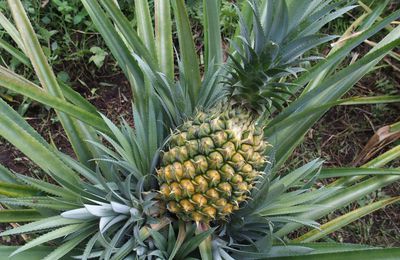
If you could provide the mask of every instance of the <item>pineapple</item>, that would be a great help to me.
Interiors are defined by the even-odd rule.
[[[168,210],[186,221],[192,220],[196,222],[208,222],[214,220],[224,219],[234,211],[239,209],[240,203],[246,201],[257,177],[261,175],[260,171],[267,161],[265,150],[268,144],[263,138],[263,129],[254,122],[256,122],[249,112],[244,111],[240,108],[227,108],[223,105],[205,112],[199,111],[192,120],[188,120],[176,131],[172,134],[162,158],[161,167],[157,170],[162,198],[166,201]]]
[[[265,154],[268,143],[264,138],[262,123],[265,127],[265,117],[272,112],[271,108],[281,110],[288,97],[293,95],[288,89],[292,84],[280,81],[284,77],[289,77],[303,70],[299,65],[299,58],[304,52],[313,47],[311,43],[299,52],[295,52],[289,56],[290,50],[283,38],[278,35],[268,33],[258,26],[262,23],[257,5],[253,5],[254,11],[254,28],[257,32],[254,36],[254,40],[249,36],[247,25],[241,22],[241,36],[235,46],[236,52],[230,54],[230,60],[226,65],[229,74],[225,82],[220,82],[224,85],[227,95],[226,100],[205,111],[196,112],[192,120],[188,120],[172,133],[171,137],[162,156],[161,167],[157,170],[160,191],[169,211],[186,221],[207,222],[214,220],[224,219],[234,211],[239,209],[241,203],[249,199],[250,192],[255,182],[262,173],[263,167],[267,161]],[[319,35],[314,37],[322,42],[330,40],[331,36]],[[301,61],[308,61],[306,57]]]

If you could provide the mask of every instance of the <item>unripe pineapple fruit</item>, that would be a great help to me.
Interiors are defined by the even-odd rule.
[[[255,179],[261,174],[260,170],[266,163],[265,151],[267,144],[263,139],[263,133],[262,128],[256,126],[250,116],[239,109],[232,109],[225,111],[219,108],[206,112],[198,112],[194,119],[187,121],[176,131],[172,135],[162,155],[161,167],[157,170],[162,198],[166,203],[169,211],[186,221],[192,220],[198,222],[208,222],[212,220],[224,219],[235,210],[239,209],[239,204],[247,199],[254,184]]]

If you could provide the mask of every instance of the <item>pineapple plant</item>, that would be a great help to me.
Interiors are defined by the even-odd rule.
[[[20,224],[12,229],[2,232],[1,236],[27,234],[31,237],[25,244],[17,247],[0,247],[0,256],[9,259],[307,259],[359,258],[390,259],[400,255],[399,248],[382,249],[370,246],[324,242],[314,243],[364,215],[399,201],[399,197],[386,198],[359,208],[321,225],[317,221],[331,212],[399,180],[400,170],[382,167],[400,156],[398,145],[359,168],[324,168],[322,159],[316,159],[292,171],[281,173],[283,166],[309,129],[329,108],[347,101],[341,97],[400,42],[400,28],[390,24],[400,16],[400,9],[382,19],[377,19],[388,2],[384,0],[375,11],[361,16],[332,49],[327,57],[311,56],[308,51],[337,37],[318,33],[324,25],[355,7],[347,1],[317,0],[296,1],[290,0],[242,1],[237,7],[240,22],[228,48],[222,48],[222,39],[219,29],[219,1],[203,0],[204,48],[198,54],[193,39],[185,0],[155,0],[153,11],[146,0],[134,0],[138,25],[133,27],[118,6],[118,1],[98,0],[81,0],[84,6],[130,83],[133,96],[134,129],[124,120],[117,126],[69,86],[58,81],[48,63],[20,0],[7,0],[13,20],[0,15],[0,23],[17,45],[8,45],[7,51],[29,60],[39,83],[28,80],[5,67],[0,66],[0,86],[52,107],[56,112],[76,155],[76,159],[59,151],[36,132],[12,107],[0,98],[0,135],[24,153],[50,178],[51,182],[19,174],[0,166],[0,203],[6,208],[0,211],[0,222]],[[386,27],[391,28],[384,38],[363,57],[346,66],[344,58],[356,47]],[[325,186],[314,184],[328,178],[338,178]],[[174,58],[174,27],[179,44]],[[300,230],[301,236],[287,235]],[[353,30],[360,30],[351,37],[347,35]],[[391,131],[398,131],[398,124],[394,124]],[[363,102],[362,98],[349,101]]]

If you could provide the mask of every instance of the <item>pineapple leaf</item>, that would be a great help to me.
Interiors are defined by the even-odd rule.
[[[6,17],[1,11],[0,13],[0,24],[2,27],[10,36],[17,45],[19,49],[25,53],[25,47],[20,34],[17,29]]]
[[[8,223],[25,222],[29,222],[38,220],[42,218],[41,214],[37,211],[32,209],[19,209],[15,210],[11,209],[10,210],[6,210],[2,209],[4,210],[0,210],[0,223]]]
[[[327,206],[325,207],[317,208],[311,212],[303,213],[298,215],[298,217],[308,219],[317,219],[322,217],[336,209],[341,208],[356,200],[361,198],[366,195],[376,190],[396,181],[400,180],[400,176],[388,176],[384,176],[374,177],[355,185],[342,190],[323,200],[318,203]],[[277,231],[275,235],[281,237],[296,229],[302,225],[291,223],[286,225]]]
[[[6,88],[16,92],[37,101],[49,106],[57,110],[65,112],[65,113],[90,125],[97,128],[103,132],[108,133],[109,131],[99,116],[79,107],[76,106],[68,102],[63,99],[59,98],[47,93],[39,87],[25,79],[19,76],[5,68],[0,66],[0,85]]]
[[[131,86],[133,91],[136,97],[140,96],[140,89],[144,84],[144,79],[140,69],[132,56],[129,50],[123,41],[121,37],[113,26],[107,15],[104,13],[99,4],[98,1],[94,1],[82,0],[82,2],[97,28],[102,33],[104,37],[103,37],[109,48],[120,65],[122,69],[126,75],[131,75],[134,79],[135,85]],[[111,0],[106,2],[110,2],[110,6],[115,6]],[[142,96],[147,98],[147,95]],[[127,26],[129,23],[126,23]],[[111,12],[108,13],[112,14]]]
[[[176,254],[175,258],[176,257],[178,259],[183,259],[194,250],[206,239],[215,231],[215,228],[210,228],[208,230],[198,234],[184,242]]]
[[[55,200],[51,198],[41,197],[19,197],[17,198],[0,198],[0,203],[16,206],[24,206],[32,208],[45,208],[62,211],[63,210],[73,209],[77,206],[72,204],[58,200]]]
[[[160,0],[155,0],[155,27],[156,43],[156,47],[160,69],[166,76],[169,80],[173,80],[174,76],[174,55],[173,48],[172,29],[171,12],[170,1]]]
[[[127,42],[124,42],[129,50],[132,50],[146,61],[152,69],[156,69],[157,64],[151,53],[149,51],[138,34],[130,25],[129,21],[123,14],[114,1],[99,0],[100,2],[109,16],[110,16],[118,30],[114,32],[112,27],[102,27],[102,30],[108,29],[109,32],[105,31],[102,33],[110,33],[114,34],[115,32],[119,34]],[[101,10],[97,4],[88,4],[87,7],[91,9],[95,13],[99,10]],[[123,58],[123,55],[118,57]]]
[[[0,194],[9,197],[16,197],[33,196],[37,195],[40,191],[26,185],[21,185],[13,183],[10,183],[0,182]]]
[[[357,220],[364,216],[389,205],[400,201],[400,197],[391,198],[378,201],[352,211],[330,221],[320,226],[320,231],[313,230],[293,240],[294,243],[299,242],[303,243],[312,242],[322,238],[333,232],[334,232],[356,220]]]
[[[268,259],[285,260],[320,260],[318,259],[330,260],[341,259],[341,258],[350,260],[367,259],[385,260],[390,259],[395,259],[400,253],[400,248],[394,248],[380,249],[382,248],[374,249],[354,249],[352,245],[346,248],[345,244],[342,251],[337,250],[333,252],[323,253],[325,252],[310,254],[305,254],[296,256],[284,257],[274,257]]]
[[[18,234],[29,233],[35,232],[57,227],[69,225],[73,224],[77,224],[82,222],[81,220],[77,220],[67,219],[60,216],[53,216],[55,217],[44,218],[40,220],[20,226],[17,227],[0,233],[0,236],[5,236]]]
[[[29,60],[25,55],[25,54],[13,46],[9,44],[9,43],[2,39],[0,39],[0,48],[4,49],[7,52],[13,57],[14,57],[23,64],[28,67],[32,66],[31,65]]]
[[[47,61],[47,59],[43,52],[39,42],[20,0],[11,1],[11,0],[8,3],[15,22],[23,42],[26,54],[30,59],[33,67],[45,91],[56,98],[65,99],[55,76]],[[80,124],[69,116],[57,110],[56,109],[57,114],[72,146],[79,159],[83,163],[87,163],[92,155],[87,143],[82,142],[82,138],[88,130],[84,124]]]
[[[148,1],[144,0],[135,0],[135,8],[137,20],[137,24],[139,35],[140,38],[143,39],[143,42],[148,49],[150,54],[156,55],[157,54],[156,50],[155,41],[153,33],[153,29],[152,20],[150,14],[149,6]],[[157,58],[153,56],[153,59],[157,60]]]
[[[381,42],[383,46],[379,46],[364,57],[358,61],[330,77],[323,82],[316,88],[309,92],[292,103],[288,108],[284,110],[283,114],[287,114],[290,110],[292,117],[316,103],[320,104],[328,103],[336,100],[342,96],[390,50],[399,44],[400,40],[390,40],[400,32],[400,26],[397,30],[392,32]],[[270,139],[272,144],[276,147],[277,166],[281,165],[301,140],[305,133],[324,113],[327,109],[316,111],[314,115],[301,119],[301,125],[297,122],[291,126],[277,132],[273,133],[274,129],[267,129],[265,134]],[[280,115],[273,120],[276,122],[283,121]]]
[[[72,225],[65,226],[52,231],[38,237],[32,240],[24,245],[20,247],[15,251],[13,252],[11,256],[15,255],[19,253],[34,247],[40,245],[58,238],[63,237],[67,235],[77,231],[83,228],[87,224],[70,224]]]
[[[221,37],[219,16],[220,5],[220,1],[208,0],[203,0],[204,12],[204,25],[205,39],[204,37],[205,45],[205,70],[212,69],[213,72],[217,69],[211,66],[221,66],[223,57],[222,52],[222,42]]]
[[[3,182],[13,184],[18,184],[18,180],[15,176],[13,172],[12,172],[1,164],[0,165],[0,181]]]
[[[183,0],[177,0],[172,2],[177,30],[180,47],[180,53],[182,61],[184,78],[187,80],[188,86],[187,86],[190,99],[193,105],[197,99],[201,84],[200,70],[199,65],[198,58],[196,52],[187,11]]]
[[[343,177],[350,177],[364,175],[376,176],[387,175],[400,175],[400,169],[390,169],[392,168],[385,169],[363,168],[334,168],[330,169],[323,169],[318,177],[320,179],[332,178]]]
[[[43,139],[24,121],[22,119],[18,120],[13,120],[16,116],[16,112],[3,101],[0,98],[0,104],[2,108],[0,111],[1,116],[0,119],[0,134],[12,143],[28,156],[44,170],[53,177],[58,177],[59,180],[65,184],[69,183],[76,187],[80,187],[75,173],[69,168],[63,164],[55,153]]]
[[[305,73],[292,83],[302,86],[312,79],[316,78],[319,73],[335,64],[351,52],[351,50],[360,45],[364,41],[384,28],[393,21],[397,19],[400,15],[400,10],[397,10],[389,15],[366,30],[362,32],[357,36],[345,42],[345,43],[341,48],[330,55],[324,60],[310,68],[307,73]]]
[[[19,247],[17,246],[7,246],[1,245],[0,248],[0,259],[16,260],[35,259],[42,259],[48,254],[55,250],[55,248],[54,247],[44,246],[38,246],[25,251],[15,256],[11,257],[9,256]]]
[[[61,189],[60,186],[55,185],[47,182],[20,174],[16,174],[16,175],[22,182],[27,184],[27,185],[31,186],[35,189],[39,190],[52,195],[61,197],[67,199],[72,199],[77,198],[75,194],[65,189]]]
[[[88,237],[92,235],[98,227],[88,226],[87,227],[80,230],[80,234],[72,238],[66,242],[65,242],[58,247],[44,258],[42,259],[45,260],[57,260],[63,257],[72,251]]]

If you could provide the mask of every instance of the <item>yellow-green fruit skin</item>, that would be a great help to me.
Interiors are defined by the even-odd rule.
[[[185,221],[208,222],[214,220],[224,219],[235,210],[239,209],[239,204],[247,199],[256,179],[261,173],[262,167],[266,164],[265,150],[268,144],[264,141],[262,128],[255,125],[246,114],[242,114],[236,109],[225,112],[218,111],[209,113],[198,112],[194,119],[185,122],[178,130],[173,133],[162,154],[161,165],[157,170],[161,196],[167,205],[167,209]]]

